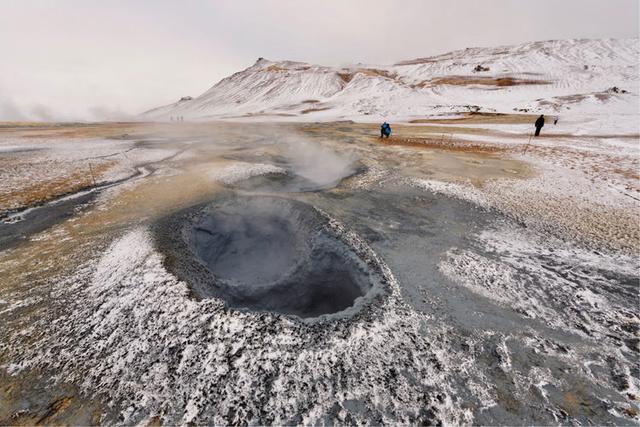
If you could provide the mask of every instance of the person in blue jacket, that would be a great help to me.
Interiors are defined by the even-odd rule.
[[[381,126],[380,130],[381,132],[381,138],[385,136],[386,136],[388,139],[391,133],[391,129],[390,125],[386,122],[384,122]]]

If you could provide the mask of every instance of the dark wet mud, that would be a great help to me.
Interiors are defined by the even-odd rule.
[[[0,221],[0,248],[8,249],[19,244],[30,236],[41,232],[47,230],[53,226],[71,218],[80,211],[86,208],[97,195],[97,192],[85,191],[74,197],[66,197],[59,200],[13,215],[20,216],[16,220],[10,221]]]
[[[274,196],[228,196],[217,198],[214,202],[176,214],[159,222],[156,227],[160,247],[167,252],[168,269],[188,283],[197,299],[220,297],[232,307],[289,314],[305,318],[340,312],[353,305],[356,299],[365,296],[373,286],[376,277],[348,246],[331,232],[324,217],[310,205]]]

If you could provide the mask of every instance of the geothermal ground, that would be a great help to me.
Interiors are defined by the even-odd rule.
[[[379,140],[377,126],[347,122],[315,124],[207,123],[42,125],[4,124],[0,135],[0,424],[353,424],[408,423],[433,424],[638,424],[640,398],[638,284],[639,134],[602,132],[589,119],[545,126],[542,137],[529,141],[531,116],[470,114],[395,126],[392,139]]]

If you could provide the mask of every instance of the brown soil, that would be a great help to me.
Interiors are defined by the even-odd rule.
[[[355,74],[346,72],[342,73],[338,72],[337,75],[344,81],[342,82],[348,83],[351,81],[354,75]]]
[[[49,424],[53,417],[54,417],[59,413],[63,411],[68,408],[72,401],[72,397],[66,396],[51,403],[46,413],[37,421],[37,425]]]
[[[85,124],[83,123],[33,123],[29,122],[23,123],[10,122],[0,123],[0,130],[4,134],[12,134],[27,138],[44,138],[48,137],[71,138],[114,138],[138,134],[148,131],[149,123],[137,122],[120,122],[98,123]]]
[[[365,75],[369,77],[381,77],[394,80],[396,76],[384,70],[376,69],[363,68],[357,70],[353,72],[347,71],[342,72],[338,72],[337,75],[346,83],[350,82],[357,74],[361,74]]]
[[[394,64],[395,65],[415,65],[438,62],[439,61],[431,58],[416,58],[418,59],[402,61]]]
[[[358,69],[356,73],[360,73],[370,77],[381,77],[391,79],[395,79],[395,75],[388,72],[389,71],[378,69],[368,68],[364,69]]]
[[[277,72],[288,71],[288,69],[280,67],[275,65],[272,65],[268,67],[267,66],[266,71],[273,72]]]
[[[158,416],[153,416],[155,417],[151,417],[146,425],[146,427],[159,427],[162,425],[162,421],[160,417]]]
[[[452,135],[443,135],[439,137],[403,137],[377,138],[376,142],[380,144],[389,145],[396,145],[436,149],[459,152],[478,153],[495,153],[508,151],[505,147],[483,143],[478,143],[461,139],[453,138]]]
[[[43,415],[25,411],[15,412],[9,419],[0,421],[4,425],[23,426],[56,425],[55,419],[57,415],[67,410],[73,401],[73,397],[65,396],[50,403]]]
[[[243,116],[238,116],[241,117],[268,117],[272,116],[283,117],[292,117],[296,116],[295,114],[285,113],[248,113]]]
[[[640,134],[601,134],[585,135],[581,135],[577,136],[573,134],[563,133],[554,133],[550,134],[541,134],[539,138],[562,138],[560,139],[569,138],[577,138],[589,140],[592,139],[629,139],[640,140]],[[543,130],[544,133],[544,127]]]
[[[301,114],[308,114],[314,112],[322,111],[331,109],[331,107],[320,107],[316,108],[313,108],[305,109],[301,111]]]
[[[514,114],[496,113],[476,112],[462,113],[459,117],[446,119],[421,119],[411,120],[410,123],[423,123],[427,124],[431,123],[436,124],[521,124],[525,124],[534,123],[538,116],[534,114]]]
[[[633,170],[627,170],[616,167],[614,167],[611,171],[612,173],[617,174],[623,177],[636,182],[636,183],[640,183],[640,174],[637,169]]]
[[[0,212],[11,209],[18,209],[41,204],[58,197],[88,188],[93,185],[93,179],[87,163],[86,169],[78,170],[70,175],[53,179],[46,181],[39,181],[28,187],[2,194],[0,194]],[[101,177],[113,164],[112,162],[99,163],[92,164],[93,175],[98,183]]]
[[[604,102],[608,101],[611,97],[611,94],[607,93],[597,93],[593,95],[599,100],[599,101]]]
[[[501,77],[467,76],[449,76],[445,77],[438,77],[430,80],[426,80],[420,83],[413,85],[413,87],[431,87],[439,85],[459,85],[463,86],[472,85],[479,85],[499,87],[505,87],[521,85],[536,85],[551,84],[547,81],[531,79],[521,79],[507,76]]]

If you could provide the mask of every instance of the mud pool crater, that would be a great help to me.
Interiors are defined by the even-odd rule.
[[[304,203],[273,196],[233,196],[222,196],[213,202],[181,212],[163,220],[156,227],[156,238],[159,248],[166,256],[165,266],[175,275],[189,284],[193,295],[196,299],[222,298],[230,307],[258,311],[267,311],[312,318],[327,314],[354,311],[381,288],[379,275],[344,241],[331,231],[327,219],[311,206]]]

